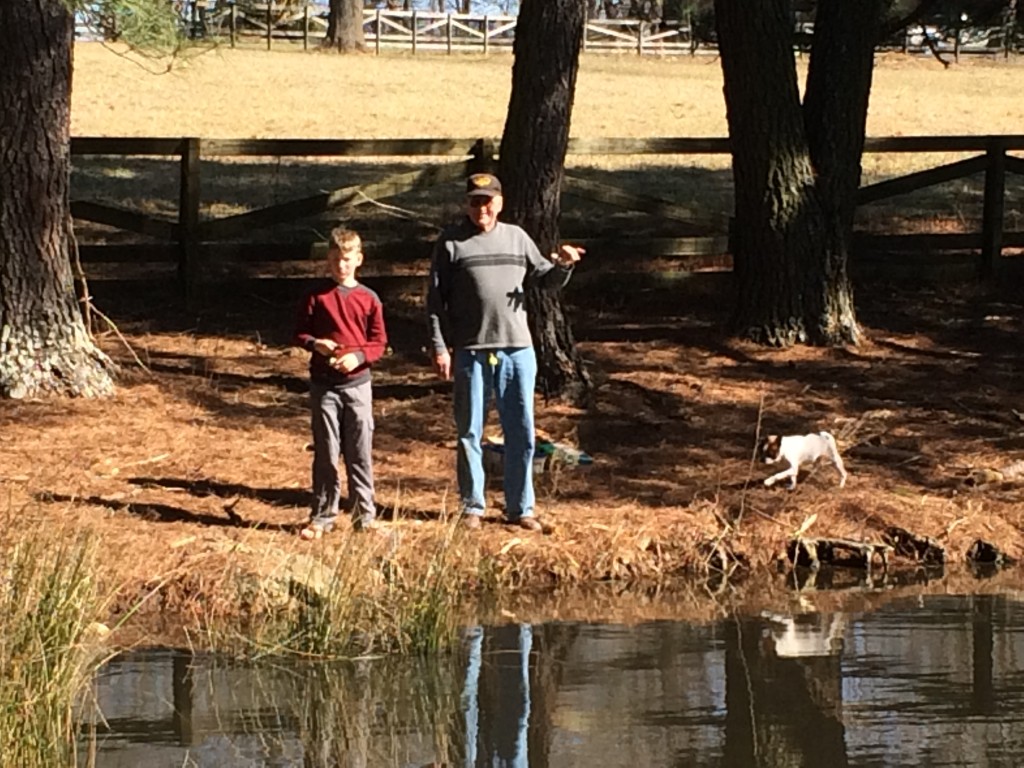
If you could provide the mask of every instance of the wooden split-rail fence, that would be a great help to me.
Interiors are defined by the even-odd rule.
[[[218,264],[222,275],[241,274],[246,263],[312,259],[324,240],[303,236],[286,243],[261,241],[260,234],[277,226],[325,214],[340,222],[366,201],[384,201],[411,191],[447,200],[458,199],[459,183],[471,170],[495,166],[496,139],[407,139],[339,140],[306,139],[214,140],[195,138],[75,138],[70,145],[73,157],[104,156],[117,164],[133,157],[171,157],[178,167],[177,217],[158,216],[95,200],[73,199],[71,207],[78,228],[90,222],[148,238],[148,243],[107,244],[83,240],[78,250],[87,275],[97,263],[162,262],[175,264],[185,296],[193,296]],[[998,136],[935,136],[868,138],[864,153],[970,153],[968,158],[863,186],[858,193],[858,204],[868,204],[981,173],[984,179],[980,231],[959,233],[857,234],[854,245],[856,259],[867,253],[972,252],[977,273],[986,279],[1000,274],[1005,249],[1024,249],[1024,231],[1005,230],[1007,174],[1024,174],[1024,159],[1010,153],[1024,151],[1024,135]],[[582,243],[599,259],[674,259],[681,270],[714,264],[728,268],[730,215],[727,211],[700,210],[663,197],[582,177],[570,169],[565,176],[562,194],[670,222],[693,236],[657,237],[624,232],[616,237],[596,237],[563,229],[563,237]],[[224,216],[204,215],[202,169],[205,161],[244,160],[256,157],[319,159],[405,160],[418,167],[371,181],[339,187]],[[728,138],[576,139],[569,140],[568,156],[729,155]],[[375,260],[411,253],[421,260],[425,251],[422,241],[414,246],[398,241],[375,250]]]

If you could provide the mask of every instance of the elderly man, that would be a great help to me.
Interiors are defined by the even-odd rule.
[[[487,408],[493,393],[504,437],[504,473],[505,520],[529,531],[543,531],[536,515],[532,472],[535,443],[534,422],[534,392],[537,362],[527,321],[525,289],[533,284],[553,291],[565,285],[584,250],[565,244],[549,258],[544,257],[524,229],[498,220],[503,204],[501,183],[495,175],[479,172],[466,181],[466,218],[442,233],[434,247],[427,301],[436,370],[442,379],[454,378],[454,415],[458,435],[457,470],[461,523],[469,529],[478,529],[485,510],[485,483],[481,441]]]

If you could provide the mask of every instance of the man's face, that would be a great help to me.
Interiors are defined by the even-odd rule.
[[[496,224],[503,205],[503,199],[501,195],[490,196],[484,195],[469,195],[467,199],[467,212],[471,221],[481,230],[487,232],[493,229]]]
[[[335,281],[341,284],[354,279],[357,268],[362,264],[363,256],[360,245],[348,244],[340,248],[331,248],[328,252],[327,257],[331,274]]]

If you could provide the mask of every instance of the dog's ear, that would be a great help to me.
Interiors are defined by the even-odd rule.
[[[769,435],[761,439],[758,448],[758,454],[763,458],[777,458],[781,447],[781,436],[777,435]]]

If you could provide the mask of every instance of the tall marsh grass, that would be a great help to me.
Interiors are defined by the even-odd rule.
[[[199,621],[205,649],[250,658],[284,655],[329,659],[340,659],[379,653],[423,654],[448,648],[456,637],[463,600],[462,582],[449,560],[456,529],[450,525],[431,553],[415,553],[416,563],[407,577],[401,562],[405,554],[395,533],[386,538],[375,533],[337,534],[342,546],[333,548],[330,536],[308,553],[293,553],[281,562],[236,567],[225,575],[225,594],[233,595],[223,613],[212,611]],[[245,609],[245,615],[239,620],[238,607]]]
[[[74,706],[104,660],[101,639],[103,625],[99,624],[103,603],[93,576],[97,553],[96,540],[83,533],[56,545],[54,539],[37,533],[0,545],[0,760],[0,765],[39,768],[74,764]]]

